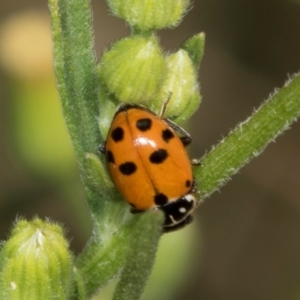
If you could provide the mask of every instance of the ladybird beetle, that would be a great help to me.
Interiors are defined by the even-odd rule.
[[[194,195],[196,191],[196,184],[192,172],[191,164],[185,148],[191,141],[190,135],[184,130],[170,120],[162,117],[166,106],[166,101],[159,116],[142,105],[122,103],[117,109],[112,121],[106,141],[100,145],[99,150],[105,155],[108,170],[113,182],[126,200],[131,206],[131,212],[135,213],[154,208],[162,210],[165,214],[165,220],[162,231],[167,232],[181,228],[192,221],[192,214],[196,206],[196,199]]]

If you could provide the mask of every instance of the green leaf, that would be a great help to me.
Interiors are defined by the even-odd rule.
[[[110,206],[111,211],[107,211],[105,215],[108,220],[103,220],[101,231],[101,239],[94,238],[76,261],[76,265],[84,279],[87,296],[91,296],[100,288],[106,284],[118,274],[123,267],[128,265],[133,270],[131,265],[135,258],[136,262],[140,260],[139,266],[135,264],[134,274],[130,275],[140,277],[140,285],[144,284],[142,280],[146,280],[145,273],[149,273],[152,267],[154,256],[157,246],[158,239],[161,234],[163,216],[161,212],[155,212],[151,211],[135,215],[130,214],[126,202],[121,202],[112,204],[108,202],[106,204]],[[114,223],[118,220],[123,221],[122,225]],[[123,215],[126,210],[127,216]],[[127,280],[132,280],[129,276]],[[141,254],[137,254],[140,250]]]
[[[158,245],[158,243],[162,233],[162,225],[164,218],[162,211],[148,211],[138,216],[135,225],[132,229],[129,248],[130,250],[126,259],[126,263],[122,271],[119,282],[117,284],[113,300],[122,300],[126,299],[135,300],[139,300],[143,291],[153,266]]]
[[[84,281],[81,274],[80,273],[76,267],[74,267],[73,270],[74,279],[75,283],[75,290],[74,297],[71,299],[78,300],[84,300],[86,299],[86,295]]]
[[[52,32],[54,44],[55,73],[65,119],[71,138],[81,168],[82,170],[85,153],[97,153],[98,145],[100,141],[100,135],[96,120],[99,113],[98,88],[96,68],[96,60],[93,47],[92,15],[90,9],[90,2],[85,0],[49,0],[52,19]]]
[[[132,229],[131,227],[134,222],[134,218],[129,212],[128,205],[113,188],[107,194],[106,199],[97,199],[99,200],[90,206],[94,210],[92,214],[93,220],[93,234],[82,253],[76,258],[76,267],[80,273],[83,280],[83,284],[86,295],[86,297],[90,297],[117,275],[125,263],[126,256],[128,251],[128,240]],[[97,212],[97,204],[99,209]]]
[[[85,158],[84,164],[86,172],[87,180],[86,178],[86,183],[89,188],[94,191],[99,195],[99,198],[104,197],[108,191],[109,190],[113,188],[114,186],[112,182],[107,173],[107,171],[100,160],[98,156],[92,153],[86,153]]]
[[[94,223],[101,219],[103,211],[99,206],[102,202],[99,196],[99,187],[103,180],[99,178],[103,175],[103,171],[96,171],[95,162],[95,158],[91,159],[86,157],[87,152],[90,156],[98,154],[98,148],[101,141],[102,141],[98,124],[98,119],[100,108],[98,97],[98,87],[96,67],[96,59],[94,54],[94,50],[92,24],[92,16],[90,8],[90,2],[86,0],[49,0],[52,23],[52,33],[54,45],[54,57],[55,73],[59,92],[61,100],[63,113],[80,169],[86,195],[87,202],[92,210],[91,212]],[[99,185],[95,182],[99,179]],[[91,172],[94,177],[96,178],[91,178]]]
[[[258,110],[254,112],[252,116],[245,121],[239,124],[228,136],[215,147],[201,160],[203,165],[200,167],[195,168],[195,175],[198,182],[198,187],[200,191],[202,198],[206,198],[212,193],[226,183],[232,175],[238,172],[240,168],[262,152],[266,146],[285,130],[289,129],[289,126],[300,116],[300,73],[286,83],[284,87],[269,98]]]

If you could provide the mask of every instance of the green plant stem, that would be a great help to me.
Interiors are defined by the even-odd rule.
[[[107,245],[103,245],[99,240],[91,240],[88,246],[84,250],[84,252],[77,258],[76,265],[85,281],[85,288],[86,296],[89,297],[96,293],[100,288],[106,285],[108,281],[115,277],[119,272],[125,262],[128,251],[128,239],[130,234],[131,226],[127,226],[113,236]]]
[[[92,26],[92,17],[90,7],[90,1],[86,0],[49,0],[52,22],[52,33],[54,45],[54,59],[55,73],[62,106],[63,113],[80,169],[87,200],[91,209],[93,219],[96,220],[95,214],[100,213],[99,206],[99,194],[91,188],[90,177],[89,163],[86,163],[86,153],[98,154],[98,146],[101,141],[100,133],[97,120],[100,110],[98,96],[98,85],[96,69],[96,59],[94,53],[93,35]]]
[[[54,44],[55,72],[64,115],[68,129],[81,170],[83,170],[83,165],[85,153],[97,153],[97,149],[100,141],[100,135],[97,123],[97,118],[99,114],[98,87],[96,71],[96,59],[94,54],[93,43],[92,19],[90,8],[90,2],[86,0],[51,0],[49,1],[52,18],[52,29]]]
[[[92,171],[96,174],[92,166],[96,164],[94,156],[98,151],[98,146],[101,140],[97,119],[100,111],[98,96],[98,85],[96,69],[96,60],[93,45],[92,16],[90,8],[90,1],[86,0],[49,0],[52,22],[52,33],[54,45],[54,51],[55,71],[57,83],[62,105],[63,113],[80,169],[84,187],[94,223],[93,238],[84,250],[77,260],[77,269],[84,281],[85,289],[78,285],[78,294],[82,294],[84,289],[87,296],[92,293],[114,275],[119,271],[119,265],[111,271],[115,273],[104,276],[97,269],[99,264],[109,257],[102,253],[105,249],[99,235],[99,223],[102,220],[100,216],[103,212],[103,204],[105,198],[101,197],[106,191],[105,186],[100,194],[98,189],[92,187],[96,184],[90,178]],[[86,276],[85,270],[89,271],[92,266],[92,272],[90,272],[93,278]]]
[[[108,232],[108,238],[105,237],[105,230],[101,231],[103,236],[101,240],[93,239],[76,261],[76,265],[85,281],[86,296],[91,296],[98,290],[119,273],[120,269],[124,268],[120,280],[121,290],[117,294],[131,293],[132,297],[126,298],[117,298],[120,299],[139,299],[132,296],[141,293],[154,262],[154,258],[158,242],[161,235],[161,231],[163,219],[163,214],[159,211],[156,212],[151,211],[133,216],[125,225],[113,232]],[[131,286],[130,291],[126,291],[126,286]],[[124,275],[131,272],[130,276]],[[123,207],[123,210],[127,207]]]
[[[290,126],[300,115],[300,73],[293,78],[278,92],[273,95],[249,118],[245,121],[241,123],[222,141],[215,147],[201,160],[203,165],[195,170],[195,174],[202,199],[207,197],[227,182],[232,175],[238,172],[240,168],[262,152],[265,147]]]

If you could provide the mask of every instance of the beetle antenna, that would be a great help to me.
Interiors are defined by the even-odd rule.
[[[170,100],[172,96],[172,92],[170,91],[169,90],[169,94],[167,99],[163,101],[163,102],[160,113],[159,114],[159,118],[162,119],[164,115],[167,105]]]

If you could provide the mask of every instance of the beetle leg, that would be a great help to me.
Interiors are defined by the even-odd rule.
[[[191,161],[191,165],[196,166],[202,166],[202,163],[200,159],[192,159]]]
[[[100,144],[98,149],[100,153],[105,154],[106,152],[106,143],[104,140],[104,142]]]

